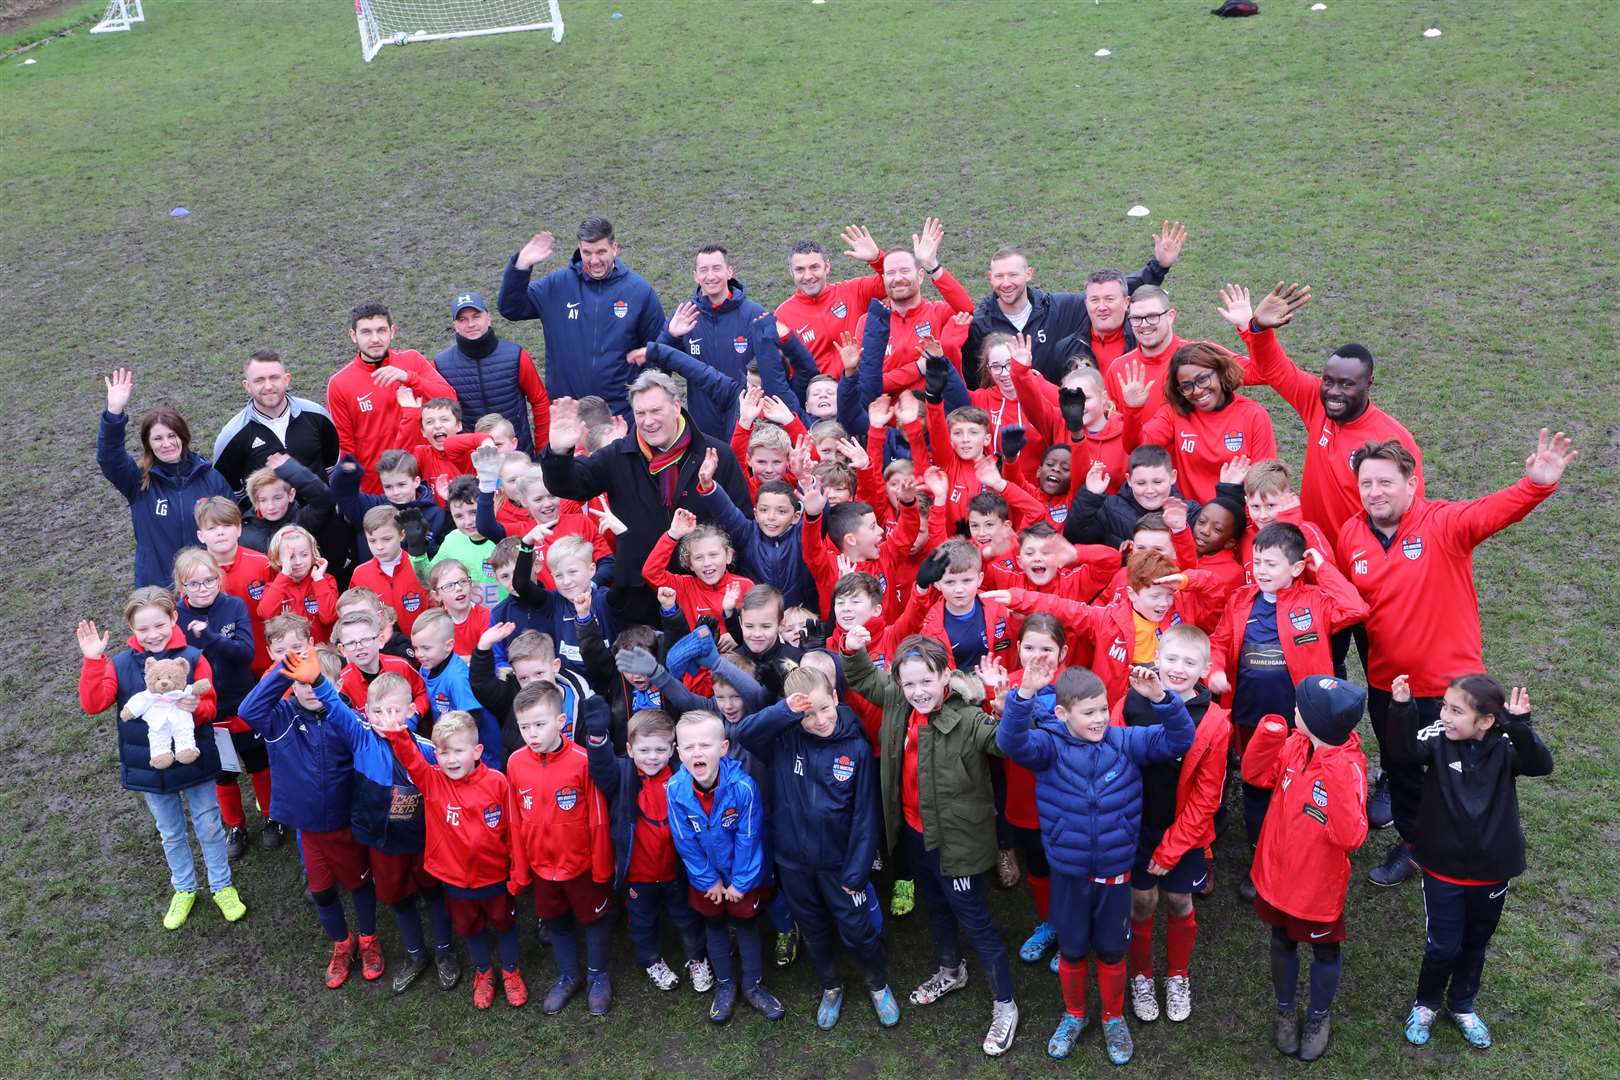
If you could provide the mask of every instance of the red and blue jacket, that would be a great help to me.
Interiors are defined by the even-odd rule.
[[[269,817],[282,824],[314,832],[330,832],[350,825],[354,762],[349,740],[338,725],[329,721],[334,707],[350,712],[328,684],[325,697],[316,689],[326,709],[319,712],[304,709],[291,692],[292,682],[277,664],[265,675],[241,703],[240,718],[265,740],[270,765],[272,785]]]
[[[425,822],[421,792],[391,750],[386,737],[370,728],[325,679],[315,683],[314,691],[326,707],[325,722],[347,741],[352,755],[354,778],[349,822],[356,841],[386,854],[405,854],[425,850]],[[436,764],[436,754],[432,742],[416,735],[416,747],[427,762]]]

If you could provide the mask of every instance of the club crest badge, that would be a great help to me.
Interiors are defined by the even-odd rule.
[[[734,338],[733,346],[736,353],[740,355],[746,353],[748,348],[747,338],[743,335],[739,335]]]
[[[257,601],[262,598],[265,587],[265,582],[261,579],[255,579],[248,584],[247,589],[248,594],[253,600]]]
[[[614,317],[622,319],[626,317],[628,312],[628,303],[621,299],[615,301],[613,305]]]
[[[720,827],[724,829],[735,829],[739,823],[740,815],[737,807],[727,807],[723,813],[720,822]]]
[[[406,612],[414,613],[419,610],[421,603],[421,595],[413,591],[402,595],[400,599],[402,606]]]
[[[1302,631],[1309,630],[1313,623],[1312,611],[1307,606],[1290,611],[1289,618],[1292,625],[1296,630]]]
[[[558,790],[555,794],[556,805],[560,811],[567,812],[572,810],[578,802],[579,792],[577,787],[570,786]]]
[[[833,305],[830,310],[835,317],[841,319],[847,317],[848,311],[846,304],[841,300]]]
[[[483,809],[483,819],[487,827],[491,829],[499,828],[502,818],[502,809],[500,805],[496,804],[490,804]]]
[[[841,755],[832,765],[832,775],[835,780],[841,783],[846,783],[854,776],[854,762],[846,755]]]
[[[1415,536],[1402,541],[1402,552],[1409,561],[1417,561],[1423,555],[1423,541],[1421,537]]]
[[[1228,431],[1223,437],[1223,443],[1226,449],[1230,452],[1237,452],[1241,450],[1244,444],[1244,434],[1240,431]]]
[[[303,601],[303,606],[307,614],[314,616],[318,614],[319,606],[319,601],[313,596],[306,596]]]
[[[927,338],[932,335],[931,323],[925,320],[915,325],[915,333],[919,339]]]
[[[1314,781],[1311,793],[1312,800],[1315,805],[1320,808],[1326,808],[1329,800],[1326,791],[1319,779]]]

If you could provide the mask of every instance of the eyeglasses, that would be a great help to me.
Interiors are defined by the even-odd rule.
[[[186,581],[181,583],[184,591],[189,592],[203,591],[212,587],[217,587],[220,583],[220,578],[215,578]]]
[[[1178,382],[1175,387],[1184,395],[1188,395],[1196,391],[1207,389],[1215,383],[1217,373],[1207,370],[1188,381]]]
[[[337,641],[339,649],[344,649],[357,646],[361,646],[375,643],[380,640],[380,635],[371,635],[352,639]]]
[[[989,371],[993,374],[1005,374],[1011,370],[1011,361],[1003,361],[1001,362],[991,362],[988,366]]]
[[[1168,309],[1164,311],[1138,314],[1131,314],[1127,317],[1133,325],[1150,328],[1157,326],[1162,317],[1168,313]]]
[[[471,584],[470,579],[465,578],[447,582],[442,582],[436,587],[436,591],[443,592],[456,590],[470,588]]]

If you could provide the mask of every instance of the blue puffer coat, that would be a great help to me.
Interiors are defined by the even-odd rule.
[[[1076,737],[1057,717],[1036,711],[1035,700],[1025,700],[1014,691],[1008,694],[996,738],[1008,758],[1035,773],[1037,805],[1044,849],[1055,872],[1078,877],[1111,877],[1129,872],[1135,859],[1141,816],[1142,792],[1141,765],[1172,760],[1186,753],[1193,741],[1196,728],[1181,699],[1172,693],[1153,707],[1160,723],[1147,727],[1108,727],[1100,741],[1092,742]]]

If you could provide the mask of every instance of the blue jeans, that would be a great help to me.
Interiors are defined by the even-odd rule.
[[[178,793],[142,793],[159,833],[170,872],[172,888],[177,892],[195,892],[198,886],[194,860],[187,833],[186,809],[189,805],[192,825],[202,849],[211,892],[217,892],[233,884],[226,849],[226,841],[214,781],[212,777]]]

